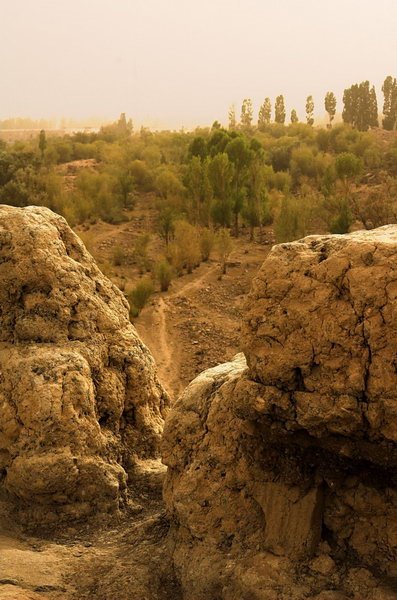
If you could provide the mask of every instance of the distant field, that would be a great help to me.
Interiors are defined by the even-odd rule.
[[[35,139],[39,135],[40,129],[36,128],[37,129],[0,129],[0,138],[8,142],[23,140]],[[60,137],[78,132],[95,133],[99,131],[99,128],[91,127],[77,127],[73,128],[46,129],[46,135],[49,136]]]

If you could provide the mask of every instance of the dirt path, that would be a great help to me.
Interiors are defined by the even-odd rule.
[[[156,362],[160,379],[172,399],[176,399],[189,382],[202,370],[228,360],[239,351],[239,331],[243,302],[249,289],[252,277],[257,271],[269,249],[268,247],[240,242],[231,256],[227,274],[220,279],[220,266],[216,260],[201,264],[192,274],[183,276],[173,281],[169,292],[154,295],[134,323],[139,335],[150,350]]]
[[[171,297],[179,297],[185,295],[192,295],[195,291],[199,289],[204,285],[205,281],[209,279],[211,275],[215,273],[220,271],[218,264],[212,265],[205,264],[201,267],[207,267],[205,271],[197,277],[197,273],[195,278],[188,281],[183,284]]]
[[[170,309],[169,300],[159,295],[154,302],[153,307],[147,311],[137,329],[139,334],[144,340],[151,350],[156,362],[160,379],[169,394],[173,397],[181,392],[177,374],[180,357],[180,353],[177,345],[170,334],[168,322],[169,318],[168,314]]]
[[[150,305],[143,310],[140,317],[135,326],[140,336],[152,352],[158,368],[159,378],[171,397],[175,399],[182,391],[184,386],[181,380],[180,374],[183,357],[180,338],[175,331],[174,323],[177,311],[176,307],[179,299],[189,299],[193,297],[196,291],[202,289],[207,281],[219,271],[219,266],[215,264],[203,264],[194,273],[174,282],[173,289],[163,296],[159,294],[154,297]]]

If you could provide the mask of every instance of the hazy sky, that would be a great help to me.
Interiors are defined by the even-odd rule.
[[[306,95],[313,94],[317,112],[322,113],[324,93],[330,89],[337,94],[339,111],[343,89],[353,83],[368,79],[376,85],[380,108],[382,104],[381,85],[386,75],[397,76],[397,0],[139,0],[0,0],[0,118],[15,116],[117,117],[123,111],[137,123],[173,127],[211,124],[216,118],[226,124],[228,108],[233,102],[239,115],[242,98],[251,97],[256,111],[264,97],[284,94],[288,111],[293,107],[303,119]]]

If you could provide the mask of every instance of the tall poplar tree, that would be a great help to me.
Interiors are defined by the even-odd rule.
[[[266,97],[264,101],[260,108],[258,116],[258,127],[260,130],[264,128],[264,126],[270,124],[271,118],[271,103],[270,98]]]
[[[283,95],[280,95],[276,97],[275,106],[275,122],[280,124],[284,124],[285,122],[286,115],[284,98]]]
[[[325,103],[325,109],[329,116],[329,126],[332,127],[332,122],[335,116],[336,112],[336,98],[333,92],[327,92],[325,98],[324,105]]]
[[[236,121],[235,106],[233,105],[231,105],[229,109],[228,115],[229,123],[229,130],[235,130],[236,128]]]
[[[314,122],[314,105],[313,96],[309,95],[306,100],[306,119],[307,123],[309,126],[313,126]]]
[[[383,118],[382,122],[383,128],[387,130],[391,130],[396,129],[397,125],[397,82],[396,78],[392,78],[391,76],[387,76],[385,80],[382,87],[382,91],[384,95],[383,112]]]
[[[241,125],[243,129],[250,129],[252,125],[253,113],[252,99],[244,99],[242,104],[241,111],[241,115],[240,119]]]
[[[378,111],[376,94],[374,86],[370,87],[369,81],[365,81],[359,84],[355,84],[344,90],[343,100],[344,106],[342,117],[344,122],[350,124],[357,129],[361,131],[367,131],[369,127],[374,127],[378,126]]]
[[[39,136],[39,148],[41,153],[41,157],[42,159],[44,158],[44,154],[47,144],[45,131],[43,130],[41,130]]]
[[[299,121],[297,113],[295,109],[292,109],[291,111],[290,120],[292,124],[297,123]]]

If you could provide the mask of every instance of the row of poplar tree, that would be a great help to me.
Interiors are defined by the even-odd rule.
[[[368,80],[363,82],[354,84],[344,90],[342,118],[345,124],[349,124],[361,131],[366,131],[371,127],[379,127],[378,105],[375,88]],[[387,76],[382,86],[382,91],[384,97],[382,127],[387,130],[397,129],[397,80],[391,76]],[[231,107],[229,111],[229,129],[234,130],[239,126],[244,129],[250,129],[253,125],[253,108],[252,99],[243,99],[239,124],[237,123],[235,107]],[[271,100],[267,96],[259,109],[257,125],[260,131],[270,124],[272,116],[272,107]],[[275,98],[274,111],[274,123],[285,124],[286,118],[286,112],[284,96],[280,95]],[[327,92],[324,101],[324,106],[329,118],[329,126],[331,126],[336,114],[337,101],[334,92]],[[306,123],[312,127],[314,123],[314,103],[313,98],[310,94],[305,101]],[[296,110],[292,109],[290,115],[290,122],[296,124],[299,120]]]

